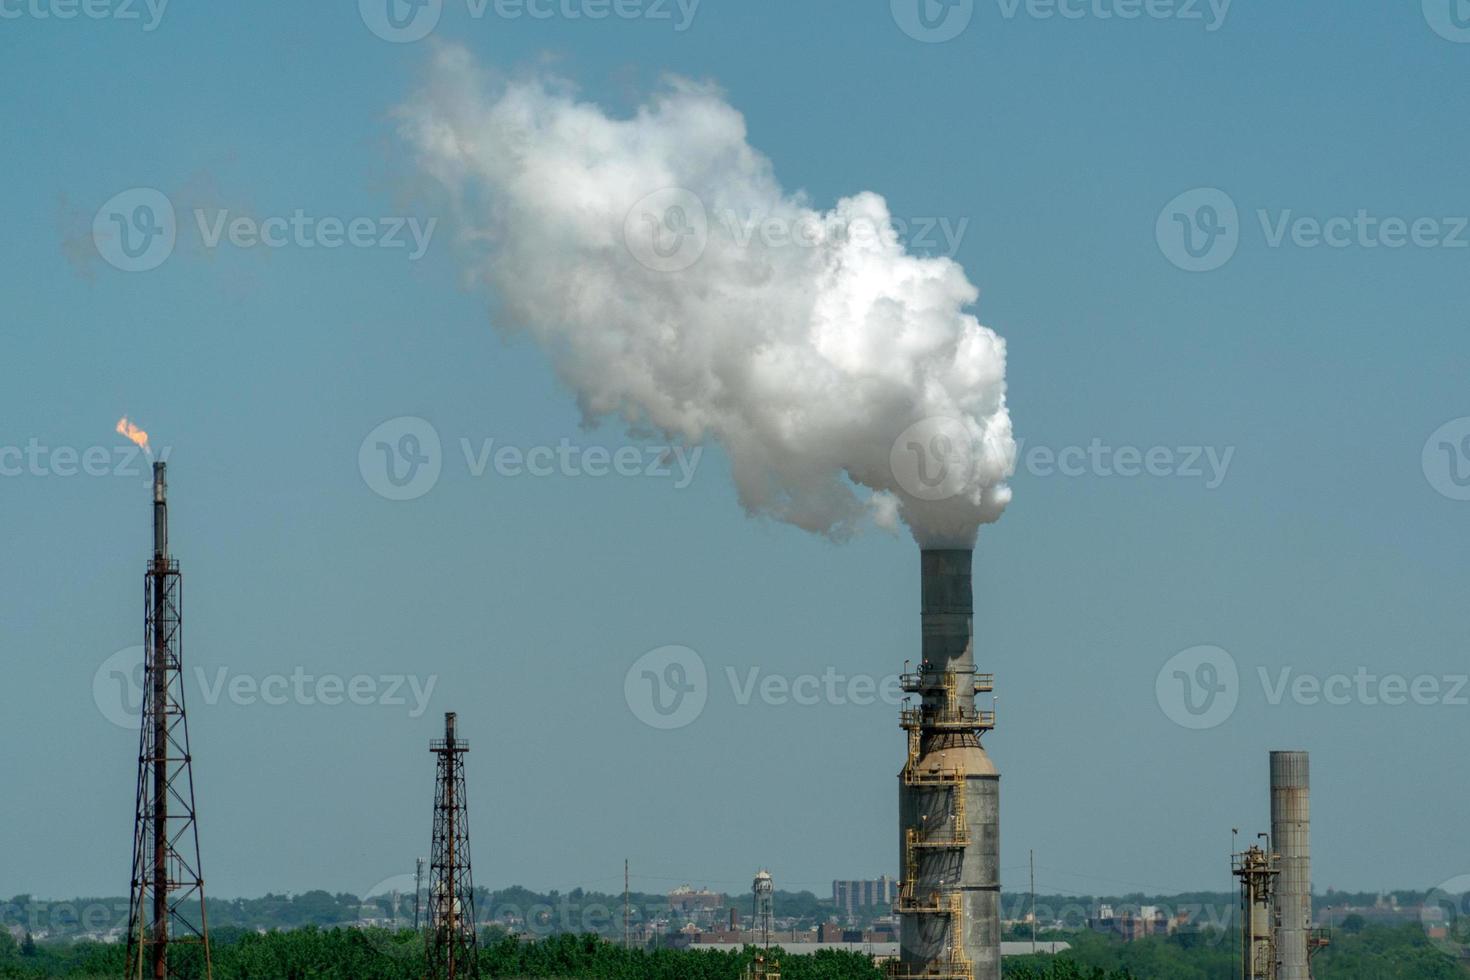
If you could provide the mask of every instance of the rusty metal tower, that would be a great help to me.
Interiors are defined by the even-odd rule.
[[[431,752],[437,756],[437,769],[429,894],[428,977],[432,980],[455,980],[478,977],[477,948],[466,790],[463,757],[470,747],[456,736],[456,713],[445,714],[445,738],[431,741]]]
[[[126,967],[129,980],[212,975],[186,714],[181,652],[181,576],[178,562],[169,556],[166,463],[153,463],[154,553],[146,571],[145,664],[138,760],[134,839]],[[171,948],[183,953],[170,964]]]
[[[1280,871],[1278,855],[1272,851],[1268,835],[1262,834],[1267,846],[1253,845],[1245,851],[1232,855],[1232,872],[1240,881],[1240,895],[1242,918],[1242,980],[1277,980],[1276,932],[1271,911]]]

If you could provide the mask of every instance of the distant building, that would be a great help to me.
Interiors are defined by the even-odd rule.
[[[833,901],[835,906],[849,917],[855,916],[857,909],[878,907],[891,908],[897,899],[898,885],[896,880],[887,876],[883,876],[875,880],[833,880]]]
[[[724,906],[723,895],[703,889],[697,891],[685,884],[670,892],[668,896],[669,904],[673,910],[685,915],[700,911],[717,909]]]
[[[1151,935],[1169,935],[1188,920],[1186,915],[1171,920],[1166,910],[1155,906],[1143,906],[1116,910],[1110,904],[1099,904],[1087,923],[1093,932],[1116,934],[1127,941],[1134,941]]]
[[[787,954],[794,956],[810,955],[823,950],[840,950],[868,955],[880,964],[898,958],[900,945],[896,942],[884,943],[819,943],[812,941],[784,940],[779,944]],[[1002,957],[1032,955],[1033,949],[1031,942],[1005,941],[1000,944]],[[1055,954],[1067,951],[1071,948],[1069,943],[1057,941],[1043,941],[1035,945],[1035,953]],[[726,951],[739,951],[744,948],[743,944],[724,942],[708,942],[700,944],[700,949]]]
[[[818,927],[817,942],[823,943],[862,942],[863,938],[861,932],[856,930],[847,930],[835,923],[821,923]],[[851,937],[845,936],[844,933],[852,933]]]

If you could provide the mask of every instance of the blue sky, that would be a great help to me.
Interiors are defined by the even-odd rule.
[[[742,693],[751,676],[887,678],[918,651],[916,548],[879,532],[841,546],[740,512],[719,447],[707,446],[693,477],[474,474],[461,445],[658,447],[609,425],[588,432],[542,351],[492,331],[493,298],[466,285],[445,196],[417,175],[392,121],[443,41],[507,72],[549,64],[613,113],[629,112],[666,71],[718,83],[782,181],[821,208],[864,188],[884,194],[894,215],[965,228],[953,253],[982,293],[975,312],[1009,342],[1009,405],[1023,453],[1010,510],[981,534],[975,571],[979,660],[997,674],[1000,726],[986,741],[1002,772],[1004,885],[1021,889],[1031,848],[1043,891],[1167,891],[1228,886],[1227,832],[1266,829],[1266,751],[1302,747],[1313,752],[1316,887],[1430,887],[1470,868],[1459,820],[1467,802],[1464,577],[1467,531],[1470,203],[1464,191],[1470,38],[1447,3],[1325,4],[1156,5],[1126,20],[1127,0],[1050,7],[985,0],[954,8],[949,41],[927,40],[903,4],[705,0],[692,10],[641,3],[594,21],[584,0],[517,17],[448,0],[430,36],[405,44],[375,36],[356,4],[208,6],[95,6],[108,16],[58,19],[59,0],[0,3],[0,74],[11,93],[0,142],[5,355],[0,361],[0,516],[8,560],[0,565],[4,663],[0,894],[123,893],[127,882],[136,736],[107,717],[108,658],[140,641],[148,498],[143,478],[120,473],[111,426],[126,411],[171,450],[175,549],[185,568],[190,711],[206,879],[218,896],[316,888],[363,892],[427,852],[433,770],[426,743],[457,709],[469,756],[477,883],[615,888],[626,855],[641,889],[687,883],[741,891],[762,865],[787,889],[896,872],[897,706],[822,696],[815,705]],[[425,248],[205,245],[193,213],[367,220],[376,243],[397,219],[437,222]],[[99,208],[134,188],[156,188],[177,211],[178,243],[155,269],[125,272],[92,233]],[[382,422],[423,418],[442,442],[438,482],[415,500],[386,500],[358,466],[363,442]],[[640,656],[671,644],[695,651],[709,678],[702,714],[673,731],[644,724],[624,688]],[[1237,670],[1233,711],[1207,729],[1176,724],[1171,657],[1204,644],[1224,649]],[[371,704],[269,703],[208,690],[296,674],[373,677]],[[16,463],[31,447],[107,448],[106,476],[69,475],[65,457]],[[383,677],[434,683],[422,714],[388,696]],[[1335,705],[1310,690],[1362,669],[1373,679]],[[1156,453],[1157,475],[1118,476],[1119,448]],[[1436,683],[1396,706],[1388,675]]]

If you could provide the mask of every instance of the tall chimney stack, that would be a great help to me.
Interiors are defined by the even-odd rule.
[[[993,690],[993,675],[976,673],[973,645],[972,551],[968,549],[925,549],[921,551],[921,661],[917,671],[903,675],[903,690],[919,696],[919,704],[904,709],[901,724],[908,734],[908,757],[900,778],[900,849],[902,880],[897,910],[900,916],[900,959],[894,977],[963,976],[978,980],[1000,980],[1000,935],[998,771],[980,744],[980,735],[994,726],[994,712],[975,708],[975,694]]]
[[[163,558],[168,556],[168,528],[166,462],[156,460],[153,464],[154,535],[154,558]]]
[[[1277,980],[1309,980],[1308,949],[1312,921],[1310,851],[1309,760],[1306,751],[1271,751],[1270,756],[1270,800],[1272,845],[1280,857],[1279,881],[1274,894],[1277,929]]]

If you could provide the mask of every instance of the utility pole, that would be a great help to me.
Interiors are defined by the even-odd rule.
[[[422,888],[422,882],[424,866],[424,859],[420,857],[416,859],[415,882],[414,915],[414,928],[416,933],[420,928],[420,907]]]
[[[1037,938],[1036,905],[1034,850],[1029,850],[1030,868],[1031,927],[1032,936],[1031,949],[1032,956],[1036,954]]]
[[[631,949],[630,934],[629,869],[629,862],[625,857],[625,880],[624,903],[624,943],[625,949]]]

